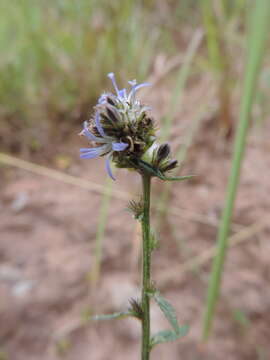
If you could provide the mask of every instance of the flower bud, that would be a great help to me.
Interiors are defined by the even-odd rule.
[[[156,158],[157,164],[158,164],[164,160],[169,156],[170,152],[170,148],[168,144],[166,143],[161,145],[160,145],[157,151]]]
[[[172,170],[177,167],[178,163],[178,161],[176,160],[170,160],[170,161],[163,165],[160,169],[164,174],[166,172]]]

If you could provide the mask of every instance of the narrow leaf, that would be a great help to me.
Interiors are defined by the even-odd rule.
[[[161,331],[156,334],[152,336],[151,341],[151,347],[158,344],[174,341],[180,338],[185,336],[188,332],[189,327],[186,325],[183,326],[178,328],[178,331],[176,332],[172,330],[165,330]]]
[[[165,299],[161,296],[159,292],[157,292],[154,294],[154,298],[156,302],[173,328],[176,333],[179,331],[179,327],[177,319],[175,310],[171,304]]]
[[[98,315],[91,316],[89,320],[103,320],[118,319],[123,318],[129,316],[133,316],[133,314],[129,311],[125,312],[118,312],[110,314],[106,314]]]
[[[168,181],[181,181],[189,179],[194,177],[196,175],[189,175],[177,177],[168,177],[161,174],[161,176],[159,175],[158,177],[163,180]]]

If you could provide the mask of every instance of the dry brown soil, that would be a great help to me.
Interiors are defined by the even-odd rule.
[[[91,313],[107,313],[126,309],[130,298],[139,296],[140,276],[139,231],[134,220],[125,209],[126,202],[113,196],[111,200],[102,253],[101,277],[95,290],[89,284],[88,274],[94,263],[95,242],[101,199],[101,194],[9,166],[1,168],[0,211],[0,359],[15,360],[54,360],[62,358],[69,360],[139,360],[140,327],[136,319],[127,319],[96,323],[82,323],[82,314]],[[245,241],[229,250],[213,334],[207,346],[200,343],[202,317],[207,289],[210,261],[182,275],[181,270],[186,261],[214,245],[219,217],[221,212],[230,165],[232,143],[221,140],[216,131],[214,121],[204,120],[201,125],[181,173],[194,173],[199,175],[195,180],[183,183],[175,183],[172,188],[170,206],[179,209],[172,214],[167,210],[160,235],[160,247],[153,255],[153,278],[163,294],[175,306],[180,323],[190,325],[190,332],[185,338],[174,343],[156,346],[151,359],[220,360],[270,360],[270,244],[269,239],[270,227],[267,222],[252,236],[246,235]],[[270,190],[269,124],[259,128],[253,128],[249,139],[234,216],[233,234],[254,223],[259,222],[269,216],[270,206],[269,196]],[[73,141],[69,145],[72,162],[66,172],[103,185],[106,180],[103,161],[77,161],[78,141]],[[117,182],[113,185],[113,189],[139,194],[140,185],[139,177],[124,170],[117,173]],[[152,319],[153,332],[169,326],[159,310],[153,306]],[[161,185],[155,180],[153,192],[155,199],[160,195]],[[183,128],[181,141],[185,139],[186,124]]]

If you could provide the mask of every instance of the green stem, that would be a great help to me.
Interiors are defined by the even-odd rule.
[[[259,0],[254,3],[255,8],[252,12],[252,20],[249,38],[246,69],[238,130],[236,135],[232,163],[232,167],[228,185],[226,200],[222,218],[218,234],[217,252],[213,264],[208,292],[208,295],[203,325],[203,341],[207,341],[211,331],[214,314],[219,295],[221,279],[228,245],[228,237],[237,190],[239,182],[241,167],[245,149],[251,111],[256,92],[256,84],[261,66],[263,53],[266,46],[266,40],[269,32],[270,4],[269,0]]]
[[[151,282],[151,277],[150,273],[151,267],[151,255],[150,232],[150,199],[151,177],[146,174],[142,174],[143,188],[143,215],[142,222],[143,244],[143,264],[142,295],[141,304],[143,312],[142,327],[142,360],[149,360],[150,354],[150,308],[149,293]]]

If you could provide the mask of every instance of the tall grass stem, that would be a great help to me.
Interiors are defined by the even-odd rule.
[[[180,111],[179,107],[182,105],[183,91],[185,87],[191,72],[191,65],[203,37],[203,32],[198,30],[194,35],[187,50],[185,54],[184,64],[180,68],[176,77],[175,87],[170,100],[169,110],[168,111],[163,125],[163,129],[161,137],[162,141],[167,141],[170,135],[172,127],[174,117],[177,111]],[[162,227],[162,221],[169,198],[171,183],[166,182],[158,202],[157,206],[160,210],[157,216],[156,220],[156,224],[157,229]],[[176,159],[182,161],[183,159],[179,159],[177,155]],[[186,151],[184,151],[184,155],[186,155]],[[177,154],[181,157],[180,153]],[[185,148],[189,146],[188,144]]]
[[[106,227],[109,210],[109,207],[112,194],[112,181],[108,178],[105,185],[105,191],[102,197],[98,221],[98,225],[97,230],[95,242],[94,261],[94,265],[92,270],[90,274],[91,286],[95,287],[98,281],[99,281],[101,265],[102,257],[102,250]]]
[[[245,74],[238,129],[236,135],[232,163],[231,173],[229,179],[224,209],[217,237],[218,247],[214,261],[210,278],[210,282],[206,307],[203,323],[203,331],[202,338],[205,342],[209,337],[211,331],[214,314],[219,294],[221,279],[228,242],[227,240],[230,228],[233,210],[239,181],[241,166],[245,149],[249,123],[252,106],[254,100],[257,80],[259,71],[261,66],[262,58],[267,36],[269,33],[270,9],[270,0],[257,0],[254,4],[255,9],[251,17],[250,32],[248,38],[247,61]]]
[[[192,39],[189,45],[185,54],[183,64],[180,68],[176,76],[176,80],[174,90],[171,97],[167,113],[164,118],[163,129],[161,136],[161,141],[166,141],[170,135],[173,120],[179,108],[182,104],[183,94],[183,89],[185,88],[186,84],[191,72],[191,65],[203,37],[203,33],[201,30],[197,30]]]
[[[195,135],[196,134],[201,121],[206,114],[206,111],[209,111],[209,106],[208,102],[200,106],[198,111],[193,119],[189,130],[186,136],[185,144],[179,148],[177,152],[175,157],[181,167],[181,163],[185,160],[188,150],[191,146]],[[170,196],[170,192],[172,184],[171,182],[165,182],[163,186],[163,190],[160,196],[156,206],[159,210],[156,216],[156,229],[157,231],[162,227],[165,213],[168,209],[168,204]]]

